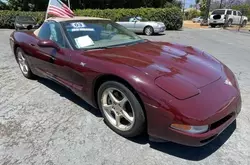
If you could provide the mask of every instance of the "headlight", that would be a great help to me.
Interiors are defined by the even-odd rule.
[[[158,28],[159,27],[163,26],[161,24],[157,24]]]
[[[177,130],[189,133],[198,134],[206,132],[208,129],[209,128],[208,125],[200,126],[195,126],[180,124],[171,124],[171,128],[173,128]]]

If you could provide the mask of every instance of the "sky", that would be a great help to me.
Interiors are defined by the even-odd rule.
[[[194,5],[195,4],[195,0],[186,0],[185,4],[185,8],[189,8],[191,4]],[[182,1],[183,3],[183,0]]]

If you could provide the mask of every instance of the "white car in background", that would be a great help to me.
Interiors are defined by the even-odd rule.
[[[246,16],[242,16],[242,13],[239,11],[231,9],[219,9],[215,10],[211,13],[209,21],[209,25],[212,27],[216,27],[218,25],[225,25],[223,24],[227,23],[228,26],[236,25],[240,25],[245,26],[247,24],[248,18]],[[224,21],[226,21],[226,16],[228,16],[227,22]]]
[[[193,18],[192,21],[194,23],[201,23],[203,21],[203,17],[200,16],[200,17]]]

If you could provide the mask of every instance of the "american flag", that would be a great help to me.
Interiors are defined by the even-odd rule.
[[[66,5],[61,1],[59,0],[50,0],[49,3],[47,11],[47,14],[56,15],[54,16],[63,17],[73,17],[74,15],[73,11]]]

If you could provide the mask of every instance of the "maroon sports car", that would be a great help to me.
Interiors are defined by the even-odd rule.
[[[133,137],[139,135],[146,130],[152,139],[159,139],[192,146],[202,146],[211,141],[235,120],[241,109],[241,98],[238,84],[236,78],[229,68],[210,55],[193,47],[165,42],[153,42],[143,39],[119,25],[107,19],[83,17],[68,18],[51,18],[45,21],[39,29],[34,31],[21,31],[13,32],[10,37],[10,44],[16,59],[24,76],[30,79],[39,76],[53,80],[65,86],[93,106],[100,109],[108,126],[117,133],[125,137]]]

